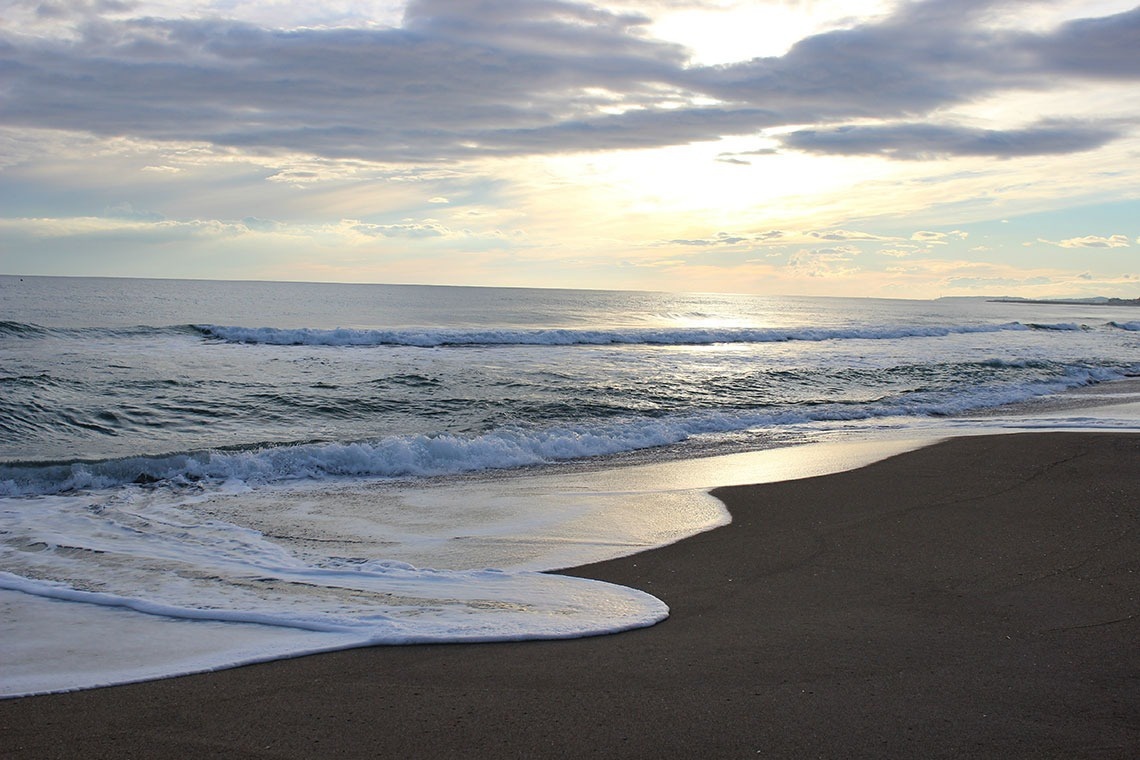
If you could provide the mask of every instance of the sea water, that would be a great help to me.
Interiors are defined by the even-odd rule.
[[[26,694],[138,680],[352,646],[583,636],[651,625],[668,615],[667,605],[642,591],[545,572],[652,548],[723,523],[730,518],[706,491],[713,486],[810,475],[852,467],[954,432],[1042,427],[1140,428],[1135,383],[1119,382],[1140,374],[1140,310],[1129,306],[998,303],[981,300],[906,301],[413,286],[0,277],[0,695]]]

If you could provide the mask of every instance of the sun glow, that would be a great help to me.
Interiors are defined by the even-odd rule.
[[[695,65],[714,65],[765,57],[782,55],[800,39],[822,31],[850,26],[856,16],[865,19],[887,12],[895,3],[887,0],[788,0],[759,3],[725,0],[712,7],[689,8],[665,13],[653,23],[651,30],[654,36],[683,44],[693,52],[691,63]]]
[[[764,141],[759,138],[745,138],[661,149],[551,158],[546,160],[547,170],[571,186],[589,185],[595,198],[605,188],[603,207],[634,216],[652,215],[658,228],[666,214],[672,228],[685,225],[698,216],[704,225],[729,225],[734,229],[751,220],[779,225],[788,219],[817,215],[820,195],[838,198],[862,181],[886,181],[897,171],[897,167],[879,158],[823,157],[791,152],[752,155]]]

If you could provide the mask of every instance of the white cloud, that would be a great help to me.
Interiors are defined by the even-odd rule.
[[[968,237],[968,233],[960,230],[955,230],[951,232],[919,231],[912,234],[911,240],[919,241],[928,244],[933,244],[944,245],[953,240],[963,240]]]
[[[351,227],[354,231],[366,236],[394,238],[398,237],[409,238],[444,237],[452,233],[447,228],[435,221],[424,221],[422,222],[409,222],[383,225],[377,224],[356,224]]]
[[[769,244],[782,242],[788,233],[781,230],[770,230],[759,233],[738,233],[719,232],[714,236],[703,238],[681,238],[664,241],[664,244],[700,247],[727,246]]]
[[[810,231],[805,234],[809,237],[821,240],[834,241],[877,241],[890,240],[891,238],[882,236],[867,232],[836,229],[828,231]]]
[[[1091,235],[1056,241],[1042,239],[1038,241],[1066,248],[1125,248],[1130,246],[1129,238],[1121,233],[1109,236],[1101,236]]]
[[[0,233],[11,235],[13,239],[40,240],[62,239],[89,240],[109,239],[153,243],[170,243],[196,240],[239,237],[250,233],[251,229],[244,222],[206,219],[172,220],[144,212],[130,215],[129,204],[124,204],[120,210],[109,209],[107,215],[100,217],[40,218],[0,218]]]
[[[858,254],[858,250],[848,246],[841,246],[836,248],[816,249],[812,250],[802,249],[792,254],[788,259],[787,266],[799,275],[815,278],[836,278],[848,276],[860,270],[851,263],[853,257]]]

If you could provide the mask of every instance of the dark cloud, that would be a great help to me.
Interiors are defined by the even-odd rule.
[[[1133,10],[1102,18],[1076,20],[1065,24],[1053,34],[1027,39],[1020,48],[1037,56],[1045,67],[1058,74],[1086,76],[1108,79],[1135,79],[1140,77],[1140,6]]]
[[[101,13],[109,13],[129,12],[137,7],[138,3],[119,0],[30,0],[11,0],[13,7],[25,6],[30,7],[36,17],[47,19],[58,19],[73,18],[79,15],[93,15]]]
[[[503,154],[585,151],[607,148],[640,148],[682,144],[733,134],[744,134],[782,123],[778,115],[761,109],[678,108],[666,110],[639,110],[624,114],[569,121],[530,129],[509,129],[471,133],[473,144],[461,146],[465,151],[474,154]]]
[[[847,126],[820,130],[801,130],[782,136],[781,140],[785,147],[808,152],[848,155],[880,155],[895,159],[918,160],[955,156],[1007,157],[1074,153],[1099,147],[1120,136],[1119,132],[1107,128],[1082,125],[1060,126],[1040,126],[1017,130],[1000,131],[917,123],[886,125]]]
[[[656,140],[634,134],[645,127],[637,116],[624,122],[599,115],[601,107],[618,100],[625,109],[652,106],[671,90],[686,58],[679,46],[640,38],[629,31],[638,19],[605,13],[566,2],[521,2],[470,3],[414,2],[408,7],[406,28],[387,30],[270,30],[223,20],[140,20],[86,24],[79,41],[0,40],[0,67],[11,80],[0,113],[4,123],[167,139],[205,140],[225,145],[303,150],[330,156],[419,161],[475,153],[540,152],[598,146],[671,144],[709,135],[723,121],[748,115],[710,114],[703,131],[684,118],[672,118]]]
[[[832,124],[859,119],[903,121],[903,125],[801,130],[785,139],[796,149],[842,153],[877,153],[903,158],[951,155],[1011,156],[1084,150],[1110,140],[1118,133],[1108,127],[1045,125],[1004,134],[916,123],[918,116],[1006,89],[1048,88],[1061,77],[1114,80],[1140,78],[1140,9],[1106,18],[1072,21],[1045,35],[1013,31],[988,23],[990,15],[1020,0],[929,0],[905,3],[886,20],[803,39],[783,56],[714,67],[691,66],[683,47],[651,38],[648,18],[635,13],[617,13],[569,0],[412,0],[401,28],[275,30],[219,19],[113,19],[93,11],[130,8],[124,2],[85,2],[74,40],[12,33],[0,38],[0,69],[4,82],[0,124],[168,140],[191,140],[268,151],[291,150],[326,156],[400,162],[425,162],[483,155],[515,155],[674,145],[798,124]]]
[[[977,22],[985,10],[1002,3],[959,0],[953,3],[932,1],[904,3],[894,15],[881,22],[816,35],[797,42],[783,57],[761,58],[695,73],[708,89],[728,101],[769,104],[779,102],[790,123],[854,117],[895,117],[927,111],[964,100],[1002,86],[1031,84],[1032,76],[1016,64],[1008,33],[989,31]]]

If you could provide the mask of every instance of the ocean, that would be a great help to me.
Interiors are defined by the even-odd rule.
[[[665,603],[642,591],[548,572],[659,546],[730,520],[709,487],[807,475],[851,467],[948,435],[1039,428],[1140,429],[1140,310],[1129,306],[1002,303],[973,299],[926,301],[456,287],[0,276],[0,697],[85,688],[356,646],[584,636],[652,625],[669,614]]]

